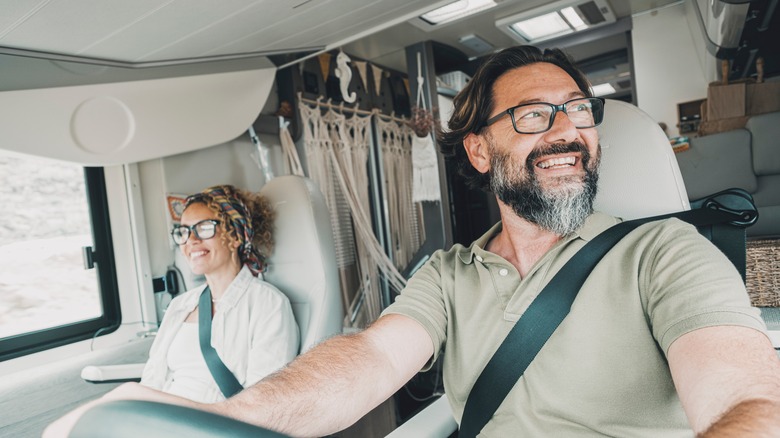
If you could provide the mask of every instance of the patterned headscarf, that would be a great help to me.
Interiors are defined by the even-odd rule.
[[[212,203],[218,205],[224,217],[228,218],[237,238],[241,244],[238,249],[241,262],[249,267],[255,275],[265,270],[266,266],[264,257],[253,244],[254,230],[253,230],[251,213],[245,204],[237,195],[237,190],[232,185],[221,185],[207,188],[200,193],[189,196],[186,200],[184,208],[195,202],[202,202],[208,205]]]

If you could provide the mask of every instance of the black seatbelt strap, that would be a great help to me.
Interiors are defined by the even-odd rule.
[[[645,223],[674,216],[698,227],[735,221],[735,215],[711,209],[698,209],[678,213],[623,222],[609,228],[584,245],[560,270],[543,289],[516,323],[477,379],[468,396],[458,434],[459,438],[471,438],[476,437],[498,408],[539,351],[569,312],[580,288],[592,270],[609,250],[628,233]]]
[[[216,351],[211,344],[212,302],[210,288],[207,286],[200,296],[198,312],[199,312],[199,334],[200,348],[210,372],[224,396],[228,398],[242,390],[243,388],[234,376],[221,360]]]

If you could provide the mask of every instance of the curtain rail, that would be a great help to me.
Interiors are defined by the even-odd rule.
[[[331,103],[331,98],[324,102],[322,97],[315,100],[302,97],[300,91],[298,94],[298,101],[321,107],[337,110],[343,113],[347,112],[364,115],[375,115],[383,119],[395,121],[395,122],[404,124],[409,123],[409,120],[403,117],[397,117],[394,115],[387,115],[382,113],[377,109],[369,111],[358,108],[357,104],[352,106],[348,106],[342,103],[336,104]]]

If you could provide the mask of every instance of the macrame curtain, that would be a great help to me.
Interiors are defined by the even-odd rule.
[[[295,144],[289,131],[289,126],[290,122],[284,121],[284,119],[280,117],[280,139],[284,157],[285,157],[285,165],[289,175],[290,174],[301,176],[305,176],[304,171],[299,158]]]
[[[300,102],[299,107],[303,124],[303,140],[309,176],[322,190],[330,211],[336,245],[337,263],[342,274],[342,295],[347,307],[347,325],[364,326],[376,319],[382,309],[380,282],[386,281],[398,292],[404,287],[405,280],[398,271],[412,257],[420,242],[417,214],[411,200],[411,131],[401,123],[381,120],[377,115],[360,116],[356,114],[349,117],[329,107],[325,111],[318,105],[312,107]],[[387,201],[392,239],[393,263],[375,237],[371,219],[370,196],[369,159],[374,121],[380,126],[379,146],[384,155]],[[358,280],[356,285],[350,284],[349,275],[353,271]]]
[[[393,120],[385,120],[378,116],[376,120],[377,136],[382,152],[387,198],[391,237],[391,245],[395,266],[399,269],[405,268],[420,246],[424,238],[421,234],[422,228],[419,224],[420,213],[413,201],[413,182],[412,141],[415,136],[413,129],[406,123],[400,124]]]

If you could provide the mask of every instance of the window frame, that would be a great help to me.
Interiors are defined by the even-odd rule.
[[[84,167],[84,173],[87,201],[90,218],[93,241],[93,259],[96,271],[103,316],[45,329],[11,336],[0,340],[0,361],[3,361],[111,333],[117,330],[121,324],[121,315],[116,268],[108,207],[108,199],[104,171],[103,167]]]

